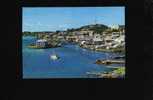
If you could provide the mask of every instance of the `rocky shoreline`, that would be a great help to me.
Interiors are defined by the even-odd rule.
[[[114,68],[114,70],[113,71],[103,72],[98,72],[100,73],[94,72],[89,72],[85,73],[89,76],[89,78],[93,76],[96,76],[98,78],[124,78],[125,76],[125,67],[117,67],[119,68]]]
[[[60,45],[54,46],[47,46],[43,47],[35,45],[31,44],[33,45],[29,45],[26,47],[34,49],[44,49],[53,48],[62,47]]]

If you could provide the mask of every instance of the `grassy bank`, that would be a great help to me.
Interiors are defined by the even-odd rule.
[[[100,75],[99,77],[102,78],[123,78],[125,75],[125,67],[120,67],[118,68],[114,68],[114,70],[109,72],[105,72]]]

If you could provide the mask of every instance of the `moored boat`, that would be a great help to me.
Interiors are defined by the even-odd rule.
[[[50,57],[52,60],[56,60],[60,58],[59,57],[57,54],[54,54],[50,55]]]

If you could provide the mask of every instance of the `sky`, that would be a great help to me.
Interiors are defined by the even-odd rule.
[[[23,7],[22,10],[22,31],[32,31],[30,32],[39,31],[49,31],[64,30],[72,28],[78,28],[85,25],[94,24],[102,24],[110,26],[113,25],[125,25],[125,7]]]

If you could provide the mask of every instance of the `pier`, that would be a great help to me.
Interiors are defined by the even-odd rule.
[[[94,63],[99,64],[103,64],[107,65],[112,64],[124,64],[126,62],[123,60],[98,60]]]

